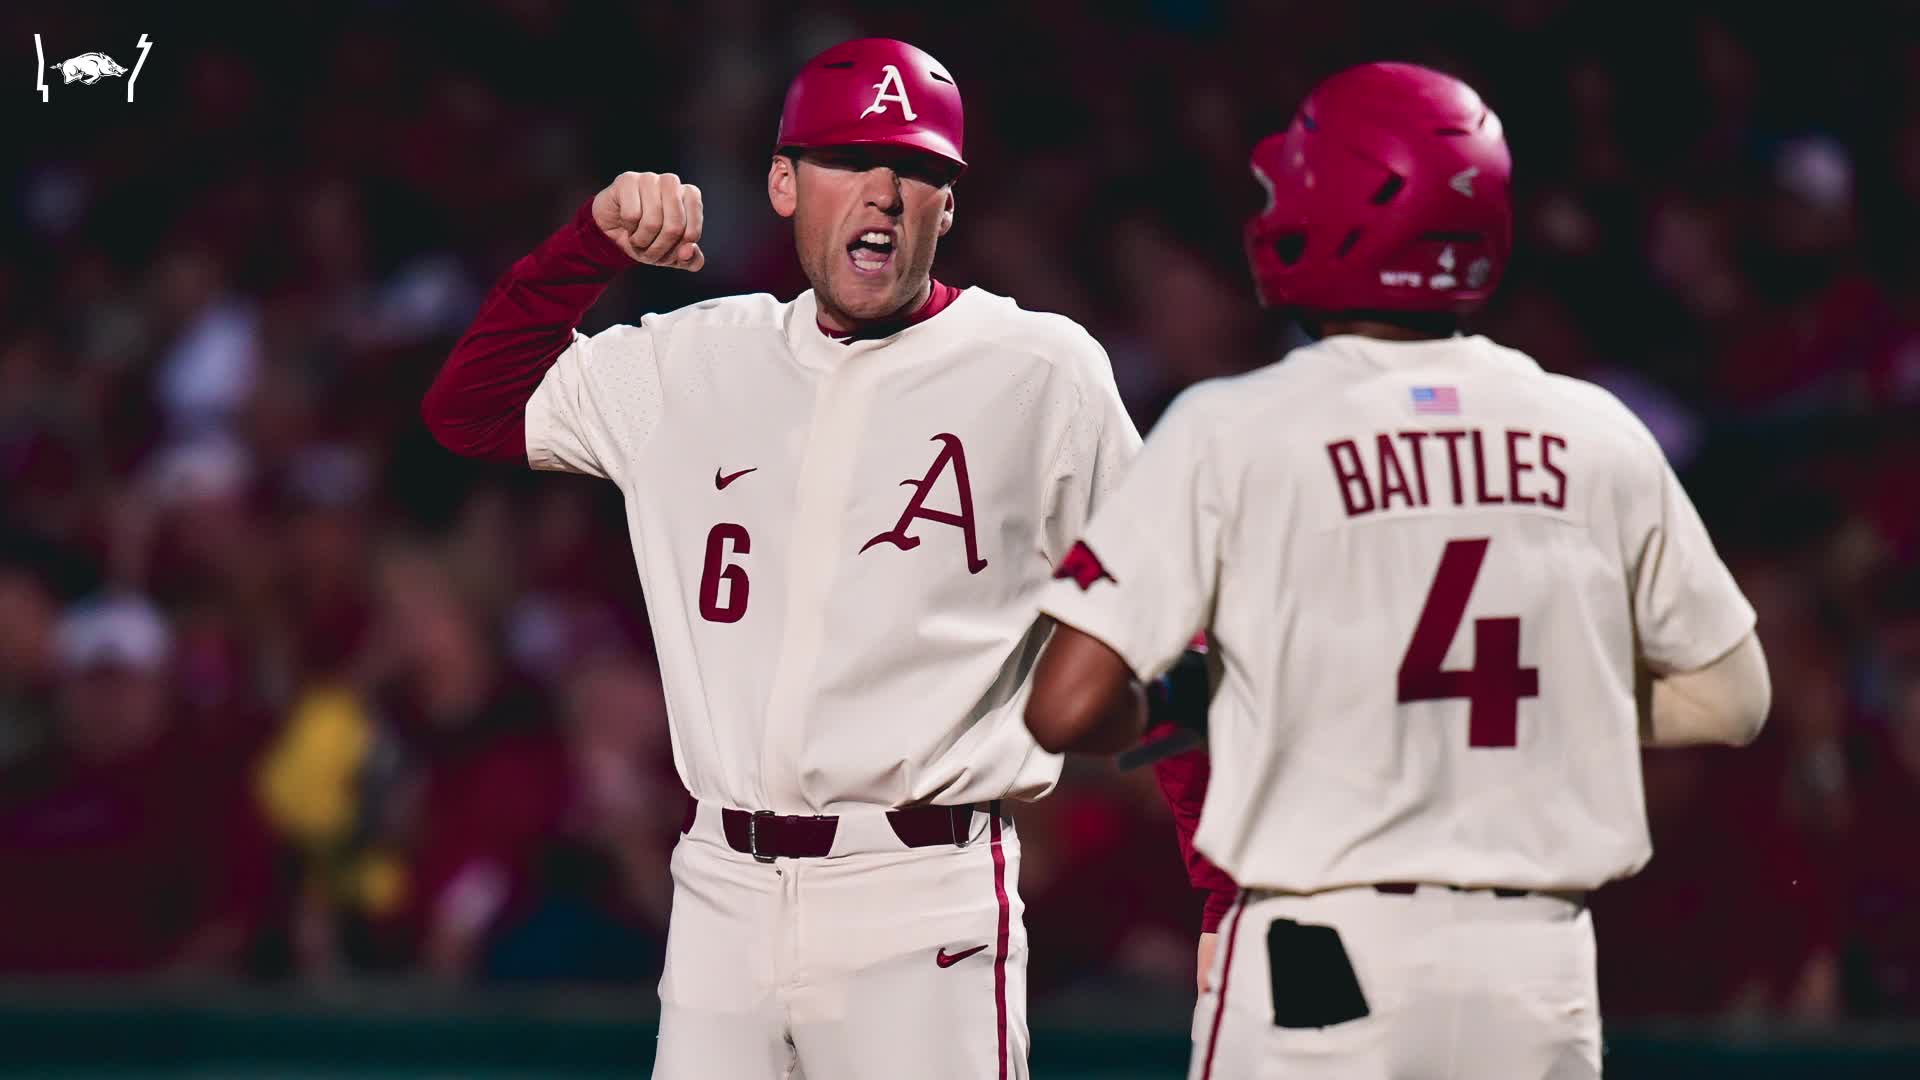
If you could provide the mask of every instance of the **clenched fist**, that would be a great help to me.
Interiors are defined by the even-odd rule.
[[[592,213],[596,225],[637,263],[697,271],[704,266],[704,254],[699,247],[704,217],[701,191],[695,185],[682,183],[674,173],[624,172],[593,198]]]

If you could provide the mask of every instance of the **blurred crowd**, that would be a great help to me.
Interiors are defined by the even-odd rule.
[[[21,99],[0,217],[0,975],[200,974],[263,980],[387,977],[629,984],[651,990],[671,894],[665,866],[684,807],[621,509],[611,486],[452,459],[417,421],[419,395],[493,279],[622,168],[674,171],[706,192],[706,271],[631,271],[590,315],[587,332],[709,295],[805,287],[762,183],[784,81],[812,51],[862,32],[912,39],[945,61],[968,100],[967,174],[935,274],[1079,319],[1106,347],[1142,431],[1184,385],[1272,361],[1297,337],[1254,304],[1241,266],[1239,220],[1259,199],[1244,156],[1320,76],[1359,59],[1404,58],[1443,66],[1473,81],[1503,116],[1517,158],[1518,252],[1502,296],[1474,327],[1627,399],[1666,446],[1759,611],[1777,705],[1753,748],[1648,755],[1654,862],[1595,903],[1610,1016],[1920,1017],[1920,21],[1904,5],[1849,5],[1819,15],[1756,4],[1592,4],[1561,0],[1346,4],[1155,0],[935,5],[517,0],[443,6],[358,1],[253,16],[156,17],[132,6],[0,14],[8,41],[40,33],[58,55],[155,42],[131,105],[112,84]],[[1075,763],[1055,796],[1020,810],[1036,1000],[1092,984],[1188,986],[1197,909],[1151,778]]]

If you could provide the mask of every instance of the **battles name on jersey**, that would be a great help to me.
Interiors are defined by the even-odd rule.
[[[1751,630],[1754,617],[1654,438],[1624,405],[1596,385],[1545,372],[1530,357],[1477,336],[1395,343],[1341,334],[1300,349],[1261,371],[1193,386],[1172,406],[1068,563],[1077,571],[1042,593],[1042,610],[1109,643],[1145,678],[1171,665],[1195,630],[1206,627],[1223,671],[1208,714],[1214,768],[1194,846],[1245,887],[1301,892],[1393,881],[1534,889],[1589,889],[1637,870],[1651,855],[1640,772],[1634,657],[1671,670],[1693,670],[1721,656]]]

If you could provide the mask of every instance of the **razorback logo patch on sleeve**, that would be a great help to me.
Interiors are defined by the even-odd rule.
[[[1053,574],[1054,579],[1072,579],[1084,592],[1099,580],[1116,581],[1084,541],[1076,541]]]

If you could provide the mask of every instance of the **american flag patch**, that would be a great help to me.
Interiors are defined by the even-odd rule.
[[[1450,386],[1411,387],[1410,393],[1415,413],[1425,415],[1454,415],[1460,413],[1460,402],[1457,388]]]

